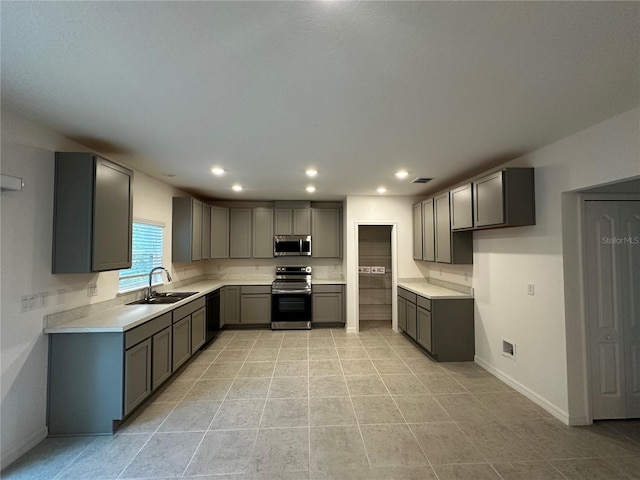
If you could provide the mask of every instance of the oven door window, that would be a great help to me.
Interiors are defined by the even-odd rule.
[[[276,294],[272,296],[272,321],[288,321],[311,320],[311,295],[299,294],[289,295],[291,294]]]

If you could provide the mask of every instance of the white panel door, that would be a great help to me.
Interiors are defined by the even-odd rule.
[[[587,287],[587,317],[589,333],[590,374],[592,413],[594,419],[638,417],[640,410],[640,380],[638,323],[640,282],[638,277],[640,265],[640,232],[640,202],[590,201],[586,203],[585,228],[585,240]]]

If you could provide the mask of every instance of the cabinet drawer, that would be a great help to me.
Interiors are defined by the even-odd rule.
[[[241,294],[270,294],[271,292],[271,285],[254,285],[252,286],[242,286],[241,289]]]
[[[203,296],[185,305],[177,308],[173,312],[173,317],[174,323],[185,317],[191,314],[201,308],[205,306],[206,301],[205,296]]]
[[[322,284],[318,285],[314,284],[312,286],[312,293],[343,293],[343,285],[339,284]]]
[[[398,287],[398,296],[407,300],[415,304],[417,295],[416,294],[404,289],[400,287]]]
[[[417,303],[418,307],[424,308],[426,310],[431,311],[431,300],[427,298],[419,296],[417,296]]]
[[[125,350],[152,336],[158,332],[171,325],[171,312],[168,312],[137,327],[125,333]]]

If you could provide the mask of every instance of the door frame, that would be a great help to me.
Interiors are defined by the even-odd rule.
[[[593,423],[593,413],[591,393],[591,354],[589,346],[590,332],[590,327],[587,312],[587,297],[588,293],[587,289],[588,281],[586,265],[587,265],[587,255],[585,242],[587,233],[586,216],[586,204],[590,201],[640,201],[640,194],[629,194],[607,193],[598,194],[588,193],[579,193],[579,200],[580,204],[579,213],[579,225],[580,239],[579,243],[581,267],[581,284],[580,288],[582,295],[582,315],[583,337],[582,341],[584,350],[584,356],[583,361],[584,369],[582,373],[584,382],[584,391],[586,408],[586,419],[589,425]]]
[[[354,282],[356,291],[355,314],[355,332],[360,332],[359,305],[359,276],[358,272],[359,254],[359,226],[391,226],[391,250],[392,272],[392,331],[398,332],[397,321],[397,266],[398,262],[397,257],[397,222],[391,222],[375,221],[373,222],[355,222],[354,237],[355,235],[354,250],[354,260],[351,267],[354,269]]]

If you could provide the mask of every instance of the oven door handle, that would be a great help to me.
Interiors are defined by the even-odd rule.
[[[280,295],[295,294],[302,294],[311,295],[312,292],[308,290],[300,289],[298,290],[272,290],[272,294]]]

